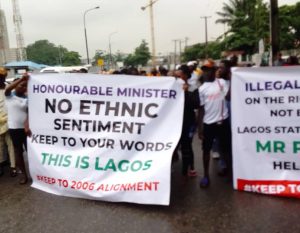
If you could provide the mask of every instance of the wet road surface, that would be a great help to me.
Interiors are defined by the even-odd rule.
[[[4,176],[0,178],[0,233],[24,233],[73,232],[130,233],[232,233],[238,232],[253,233],[282,233],[286,232],[293,233],[300,233],[300,201],[297,199],[281,198],[242,192],[234,191],[226,180],[216,175],[217,161],[211,163],[212,169],[211,186],[205,190],[199,188],[199,177],[189,179],[188,183],[183,187],[180,172],[180,160],[174,166],[172,177],[171,201],[170,206],[153,206],[119,203],[113,203],[80,199],[53,195],[32,188],[28,185],[22,186],[18,184],[18,178],[11,178],[7,169]],[[202,167],[200,161],[200,149],[196,139],[195,141],[196,167],[199,173],[202,174]]]

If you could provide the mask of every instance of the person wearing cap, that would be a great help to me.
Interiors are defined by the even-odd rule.
[[[11,174],[11,176],[16,176],[17,172],[15,166],[16,164],[15,159],[15,155],[12,141],[10,135],[8,131],[8,126],[7,122],[8,118],[4,92],[5,92],[5,80],[7,76],[7,72],[5,68],[1,67],[0,68],[0,177],[4,172],[3,167],[3,163],[5,160],[4,156],[5,148],[6,147],[7,147],[10,160]]]
[[[210,153],[214,139],[217,138],[219,139],[219,144],[220,152],[226,157],[230,152],[230,134],[229,113],[228,108],[225,102],[225,98],[228,92],[229,88],[229,84],[224,79],[215,77],[216,73],[216,69],[214,61],[211,59],[206,60],[201,68],[203,72],[203,79],[204,83],[198,88],[200,101],[198,131],[199,137],[202,141],[203,159],[204,175],[200,182],[200,188],[207,188],[210,184],[209,171]]]

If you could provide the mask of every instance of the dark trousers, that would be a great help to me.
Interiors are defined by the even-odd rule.
[[[221,123],[205,124],[204,123],[203,134],[204,137],[203,142],[203,152],[204,156],[208,156],[209,155],[212,148],[213,143],[214,139],[218,139],[219,141],[219,146],[220,152],[224,158],[229,172],[232,173],[232,163],[231,142],[231,132],[229,119],[225,119]],[[207,168],[204,168],[208,170],[208,165],[207,163]]]

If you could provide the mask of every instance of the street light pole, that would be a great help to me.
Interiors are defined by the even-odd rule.
[[[111,42],[111,36],[117,33],[117,31],[110,33],[109,36],[109,47],[110,61],[110,68],[111,68],[113,63],[112,58]]]
[[[206,52],[206,59],[208,56],[208,34],[207,23],[207,19],[212,17],[210,16],[204,16],[199,18],[203,18],[205,21],[205,38],[206,50],[205,48]]]
[[[150,19],[151,35],[152,51],[152,66],[154,67],[156,66],[155,55],[156,57],[155,42],[154,25],[153,7],[154,3],[155,3],[159,0],[149,0],[149,4],[143,7],[140,8],[143,10],[144,10],[148,7],[149,7],[150,15]]]
[[[83,21],[84,19],[84,31],[85,39],[86,49],[87,57],[87,61],[88,65],[90,63],[89,58],[88,43],[87,37],[86,24],[86,17],[85,19],[87,12],[97,9],[101,8],[99,6],[95,6],[97,7],[94,7],[85,11],[84,14]]]

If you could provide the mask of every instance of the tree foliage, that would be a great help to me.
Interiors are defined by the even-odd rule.
[[[217,13],[221,18],[216,21],[216,23],[221,23],[229,25],[229,30],[225,34],[225,39],[223,42],[228,50],[243,50],[248,54],[252,54],[258,51],[258,41],[261,39],[267,39],[269,35],[269,31],[268,8],[267,4],[262,1],[264,0],[255,0],[251,1],[247,0],[229,0],[229,3],[224,3],[223,6],[222,11]]]
[[[38,40],[32,44],[28,45],[26,49],[28,59],[37,63],[44,64],[52,66],[57,65],[71,66],[72,65],[79,65],[80,63],[80,56],[78,52],[73,51],[69,51],[65,48],[62,46],[57,46],[47,40]]]
[[[263,39],[265,43],[265,47],[268,47],[270,41],[269,28],[269,6],[264,0],[229,0],[224,3],[221,11],[216,13],[221,17],[215,22],[225,24],[229,27],[222,37],[222,39],[215,42],[209,42],[207,49],[204,44],[197,44],[186,49],[182,57],[184,61],[205,58],[206,53],[209,57],[216,58],[221,58],[221,51],[228,50],[241,50],[250,55],[258,52],[258,44],[261,39]],[[286,50],[300,48],[300,1],[294,5],[284,5],[279,8],[280,44],[280,50]]]
[[[182,55],[182,60],[185,62],[193,60],[202,59],[206,59],[204,58],[209,57],[215,59],[216,59],[220,58],[221,54],[221,53],[224,49],[224,44],[219,42],[220,41],[217,41],[213,42],[209,42],[207,46],[203,43],[196,44],[185,49],[184,53]]]
[[[145,66],[151,57],[148,45],[146,41],[144,40],[142,40],[141,44],[135,49],[134,54],[130,54],[125,58],[124,62],[126,66],[136,66],[140,65]]]
[[[299,2],[294,5],[289,6],[285,5],[279,8],[279,12],[280,12],[279,16],[280,28],[280,49],[284,49],[299,48],[300,46],[300,2]]]

